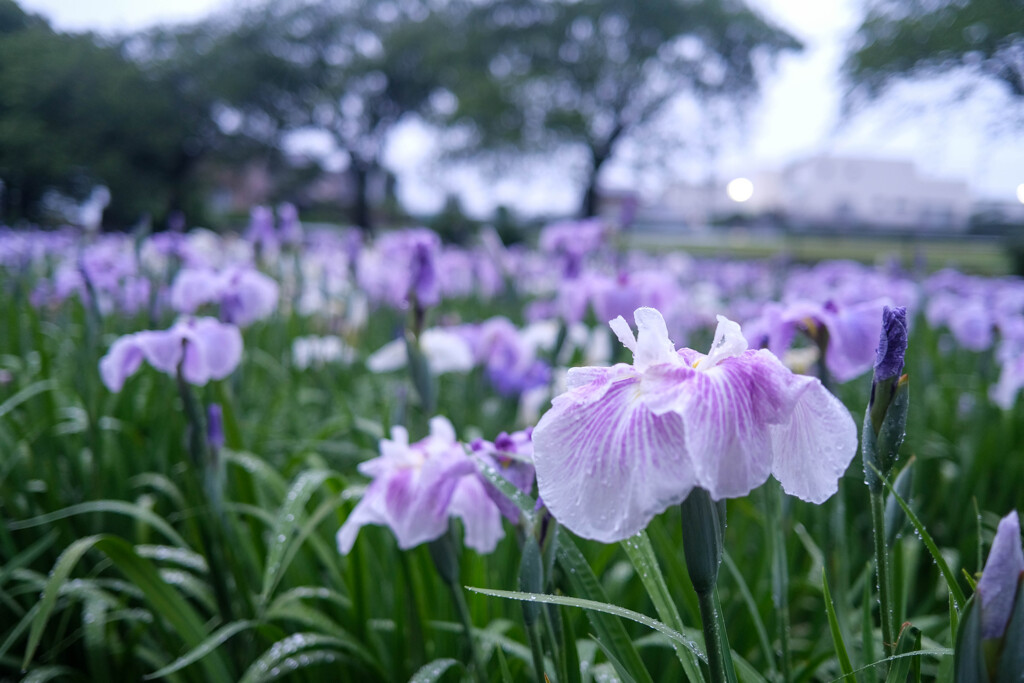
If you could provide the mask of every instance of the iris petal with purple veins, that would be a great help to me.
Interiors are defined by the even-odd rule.
[[[821,502],[837,491],[837,480],[854,456],[857,440],[855,424],[843,405],[828,393],[817,379],[793,375],[771,352],[749,350],[738,325],[720,316],[714,344],[708,356],[689,349],[675,350],[659,311],[643,307],[636,311],[637,337],[621,317],[611,322],[612,330],[634,354],[634,364],[570,370],[568,391],[554,400],[551,409],[541,419],[533,434],[539,493],[555,517],[578,535],[606,542],[623,539],[640,530],[659,512],[683,500],[695,485],[708,490],[714,499],[744,496],[774,473],[789,493],[811,502]]]

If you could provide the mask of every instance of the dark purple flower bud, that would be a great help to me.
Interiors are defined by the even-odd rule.
[[[215,403],[211,403],[208,408],[207,415],[207,441],[212,451],[217,452],[224,446],[225,440],[223,424],[223,416],[221,404]]]
[[[875,382],[899,377],[902,373],[908,342],[908,337],[905,307],[893,307],[885,306],[883,310],[883,324],[876,353],[874,369]]]

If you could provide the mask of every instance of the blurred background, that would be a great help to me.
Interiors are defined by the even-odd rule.
[[[788,235],[835,255],[834,237],[875,239],[842,247],[852,256],[876,254],[877,239],[943,242],[963,260],[965,240],[983,246],[976,269],[1020,270],[1024,212],[1024,8],[1021,0],[848,0],[826,3],[803,0],[368,0],[252,2],[213,0],[0,0],[0,223],[126,229],[148,220],[156,230],[176,221],[219,229],[243,224],[254,205],[291,201],[306,219],[375,228],[423,222],[458,242],[486,221],[511,240],[553,217],[599,215],[632,226],[638,241],[650,244],[771,252]]]

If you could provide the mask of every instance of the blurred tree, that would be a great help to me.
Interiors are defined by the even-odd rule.
[[[448,24],[464,27],[446,33],[449,57],[441,70],[446,86],[454,97],[441,119],[448,123],[465,124],[469,145],[502,152],[528,150],[546,153],[568,144],[588,151],[587,178],[581,213],[589,217],[597,211],[597,182],[603,166],[627,138],[642,145],[656,118],[681,96],[691,96],[701,103],[726,102],[741,109],[757,91],[758,69],[766,58],[802,47],[795,38],[748,9],[741,0],[465,0],[446,11]]]
[[[43,198],[52,190],[74,199],[84,199],[96,184],[107,185],[113,198],[106,221],[126,225],[137,220],[141,214],[166,210],[165,176],[179,130],[174,100],[153,83],[115,47],[100,45],[91,34],[73,35],[54,32],[43,19],[26,14],[12,0],[0,0],[0,178],[5,182],[1,209],[5,218],[37,220],[42,216]]]
[[[1024,3],[1020,0],[875,0],[870,6],[851,45],[844,70],[855,87],[848,98],[847,105],[855,104],[858,98],[874,99],[895,81],[942,74],[959,68],[1003,84],[1012,96],[1024,100]]]
[[[268,2],[244,13],[232,21],[217,45],[209,49],[208,74],[219,81],[225,105],[240,124],[294,131],[306,128],[327,131],[336,147],[348,157],[349,171],[355,184],[352,223],[369,230],[372,226],[370,183],[384,180],[382,157],[386,138],[403,117],[424,107],[437,85],[430,66],[437,43],[446,39],[437,29],[429,3],[418,0],[346,0],[328,3],[305,0]]]

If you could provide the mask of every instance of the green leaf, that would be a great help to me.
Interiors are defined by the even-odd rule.
[[[454,666],[461,666],[457,660],[449,658],[443,658],[437,659],[424,665],[409,679],[409,683],[433,683],[438,680],[446,672]]]
[[[195,647],[202,642],[206,634],[203,621],[189,604],[162,579],[153,564],[136,554],[133,547],[124,540],[108,535],[95,535],[78,540],[67,548],[57,560],[44,587],[39,609],[33,620],[22,668],[27,668],[34,655],[62,588],[66,585],[73,569],[86,552],[93,548],[105,554],[113,563],[145,596],[153,613],[168,622],[188,646]],[[215,651],[215,656],[204,659],[203,663],[206,676],[211,680],[231,680],[232,676],[220,653]]]
[[[22,679],[21,683],[45,683],[52,680],[65,680],[79,673],[75,670],[66,666],[52,665],[54,666],[45,666],[31,671]]]
[[[94,513],[111,513],[129,516],[140,522],[148,524],[168,538],[173,544],[188,549],[188,544],[164,519],[147,508],[124,501],[116,500],[101,500],[76,504],[60,510],[24,520],[7,523],[10,530],[21,530],[51,524],[56,521],[83,514]]]
[[[595,641],[616,672],[622,683],[636,683],[634,679],[606,645],[599,640],[595,638]]]
[[[163,677],[180,670],[202,658],[224,643],[230,638],[241,631],[259,626],[257,621],[242,620],[229,623],[217,630],[196,647],[166,666],[142,677],[145,681]]]
[[[608,603],[607,596],[580,550],[564,530],[559,529],[556,549],[558,562],[572,586],[574,592],[585,597],[601,603]],[[617,619],[612,619],[597,613],[588,613],[588,618],[598,638],[612,650],[638,683],[653,683],[634,645],[621,622]]]
[[[1024,667],[1024,591],[1018,587],[1013,610],[1003,640],[996,683],[1019,683]]]
[[[943,576],[948,589],[954,597],[955,602],[958,607],[966,604],[966,598],[956,579],[956,575],[951,570],[934,541],[920,520],[902,497],[894,489],[892,485],[887,479],[883,479],[882,483],[906,515],[929,551]]]
[[[538,602],[548,604],[565,605],[612,615],[639,623],[661,633],[666,636],[677,646],[688,648],[692,647],[688,641],[687,637],[663,623],[646,615],[612,604],[577,598],[574,597],[479,588],[466,586],[466,589],[484,595],[521,601]]]
[[[754,597],[749,587],[728,551],[723,552],[724,564],[735,582],[755,628],[765,661],[770,663],[771,669],[770,673],[775,673],[775,656],[767,630],[759,611]]]
[[[104,537],[98,535],[83,538],[73,543],[65,549],[57,559],[44,588],[38,611],[33,619],[25,654],[21,665],[22,669],[27,669],[33,658],[49,619],[54,609],[61,589],[68,580],[73,569],[80,559]]]
[[[842,680],[847,681],[856,680],[853,676],[853,668],[850,660],[832,599],[826,574],[823,568],[822,573],[822,583],[823,593],[830,630],[833,642],[843,675]]]
[[[278,512],[274,522],[264,572],[263,585],[259,601],[262,606],[268,602],[269,597],[287,569],[288,563],[284,562],[284,557],[289,545],[295,542],[295,530],[299,527],[299,523],[305,516],[305,506],[312,496],[333,473],[327,470],[305,471],[295,480]]]
[[[48,379],[36,382],[19,391],[5,401],[0,406],[0,419],[23,403],[38,395],[56,388],[57,384],[55,380]]]
[[[280,667],[287,662],[295,662],[297,667],[288,667],[288,673],[299,666],[294,656],[300,653],[304,654],[302,666],[327,661],[331,658],[342,659],[346,658],[342,651],[346,648],[346,643],[333,637],[315,633],[295,633],[275,643],[248,668],[239,683],[258,683],[275,679],[284,673]]]
[[[660,619],[677,632],[682,633],[686,630],[675,603],[670,594],[649,538],[644,530],[620,543],[633,565],[654,605]],[[701,681],[703,677],[700,672],[698,652],[694,646],[674,649],[687,678],[692,681]]]
[[[890,669],[885,683],[905,683],[915,661],[919,661],[921,635],[920,630],[912,626],[908,626],[903,629],[898,640],[894,655],[896,659]]]

